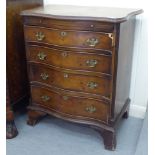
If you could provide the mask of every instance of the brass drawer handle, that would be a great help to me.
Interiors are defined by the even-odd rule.
[[[37,37],[35,38],[39,41],[42,41],[45,37],[45,35],[41,32],[37,32],[35,36]]]
[[[68,78],[70,76],[66,73],[64,73],[64,78]]]
[[[91,105],[91,106],[88,107],[87,106],[85,110],[90,113],[92,113],[96,112],[96,107],[95,107]]]
[[[50,99],[50,97],[46,95],[42,95],[44,96],[41,96],[42,101],[45,102],[49,101]]]
[[[45,73],[41,73],[41,75],[40,75],[43,80],[47,80],[49,77],[49,75]]]
[[[63,31],[61,32],[60,33],[61,37],[65,37],[67,34],[68,33]]]
[[[63,100],[65,100],[65,101],[69,99],[69,97],[67,96],[63,96]]]
[[[86,40],[86,44],[91,47],[95,47],[99,42],[100,41],[96,38],[90,38]]]
[[[40,60],[45,60],[45,59],[47,55],[42,52],[39,52],[38,55],[37,55]]]
[[[68,53],[67,55],[67,52],[63,52],[60,54],[64,57],[67,57]]]
[[[98,61],[93,59],[91,60],[87,60],[86,63],[88,67],[92,67],[92,68],[96,66],[98,62]]]
[[[96,82],[90,81],[92,82],[88,82],[87,85],[90,89],[94,89],[98,87],[98,84]]]

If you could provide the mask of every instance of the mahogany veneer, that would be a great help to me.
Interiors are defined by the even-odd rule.
[[[47,6],[25,11],[22,12],[24,23],[24,29],[27,54],[27,62],[31,92],[31,103],[29,107],[29,117],[28,124],[34,125],[40,117],[49,114],[68,121],[86,124],[93,126],[99,130],[104,139],[105,149],[114,150],[116,146],[116,129],[122,117],[127,118],[128,114],[130,101],[129,96],[131,70],[133,47],[135,20],[135,15],[143,12],[142,10],[134,9],[99,8],[87,7],[52,5]]]

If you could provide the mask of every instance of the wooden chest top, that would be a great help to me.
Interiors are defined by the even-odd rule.
[[[143,10],[139,9],[120,8],[98,7],[79,6],[63,5],[48,5],[46,6],[35,9],[29,10],[22,12],[22,16],[23,15],[40,16],[41,15],[45,17],[49,17],[59,19],[81,19],[85,20],[85,19],[89,20],[102,21],[118,23],[126,21],[129,17],[139,14],[143,12]]]

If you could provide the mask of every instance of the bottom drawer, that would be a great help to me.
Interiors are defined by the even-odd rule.
[[[37,104],[45,108],[50,109],[55,111],[69,116],[72,117],[83,119],[88,119],[100,121],[107,123],[108,123],[109,107],[108,103],[104,103],[102,100],[94,99],[90,99],[82,97],[72,96],[71,97],[68,93],[62,92],[57,92],[53,90],[47,88],[36,86],[31,86],[32,105],[33,104]]]

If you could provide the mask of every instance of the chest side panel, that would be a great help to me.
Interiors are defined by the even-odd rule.
[[[116,77],[117,77],[116,83],[116,87],[115,106],[115,112],[114,110],[115,117],[115,119],[125,105],[125,103],[129,101],[130,84],[131,78],[132,60],[134,43],[134,39],[135,23],[135,18],[132,18],[126,22],[120,24],[119,44],[118,52],[117,69],[117,73]]]

